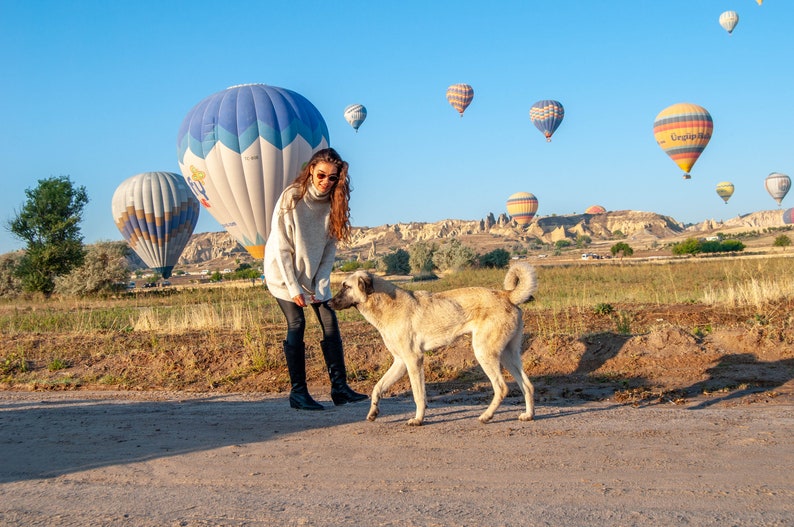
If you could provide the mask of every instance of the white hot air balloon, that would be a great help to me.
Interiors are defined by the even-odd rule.
[[[197,198],[207,210],[254,258],[263,259],[264,246],[270,231],[274,206],[281,193],[298,175],[303,166],[315,152],[329,146],[329,136],[325,120],[314,105],[298,93],[282,88],[259,84],[251,84],[232,87],[205,98],[190,110],[184,119],[177,136],[177,152],[180,169]]]
[[[180,174],[165,172],[146,172],[128,178],[119,185],[112,198],[111,206],[115,224],[124,238],[143,261],[154,271],[161,274],[163,278],[169,278],[196,226],[201,206]]]
[[[765,188],[770,195],[778,204],[780,206],[782,201],[788,192],[791,186],[791,179],[787,175],[780,173],[774,172],[769,174],[765,180]]]
[[[344,113],[344,117],[349,124],[353,127],[356,132],[361,125],[365,120],[367,116],[367,110],[362,104],[352,104],[345,108]]]
[[[738,23],[739,19],[739,14],[735,11],[725,11],[720,15],[719,19],[719,23],[730,35]]]

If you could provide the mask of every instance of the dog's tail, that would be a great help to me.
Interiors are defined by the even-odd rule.
[[[533,298],[533,294],[537,291],[537,279],[535,270],[533,266],[526,262],[516,262],[509,268],[504,280],[504,288],[509,294],[509,299],[515,306],[526,302]]]

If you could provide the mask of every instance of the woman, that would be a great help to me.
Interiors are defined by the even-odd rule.
[[[310,396],[306,383],[304,332],[306,323],[303,309],[309,305],[314,310],[323,332],[323,339],[320,343],[331,381],[331,397],[335,406],[367,399],[366,395],[354,392],[347,384],[342,344],[335,312],[326,304],[331,297],[330,278],[338,241],[346,241],[350,239],[349,200],[351,190],[348,174],[348,165],[334,149],[328,148],[315,153],[292,184],[284,190],[276,204],[269,236],[265,247],[264,270],[268,289],[275,297],[287,320],[287,335],[283,346],[291,382],[290,405],[293,409],[320,410],[325,409]]]

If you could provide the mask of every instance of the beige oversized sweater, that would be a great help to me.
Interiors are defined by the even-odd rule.
[[[336,253],[336,240],[329,235],[330,193],[321,195],[313,185],[309,185],[307,192],[303,198],[295,203],[294,208],[286,209],[282,205],[291,201],[299,190],[289,187],[283,192],[276,204],[271,225],[271,231],[265,246],[264,265],[265,279],[269,290],[275,297],[286,300],[292,300],[296,295],[304,294],[308,304],[312,293],[317,301],[324,301],[331,298],[330,277]]]

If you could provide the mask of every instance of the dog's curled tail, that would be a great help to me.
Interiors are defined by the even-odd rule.
[[[533,296],[537,289],[537,279],[534,267],[528,263],[524,262],[516,262],[509,268],[504,280],[504,290],[509,293],[509,299],[515,306],[529,301]]]

